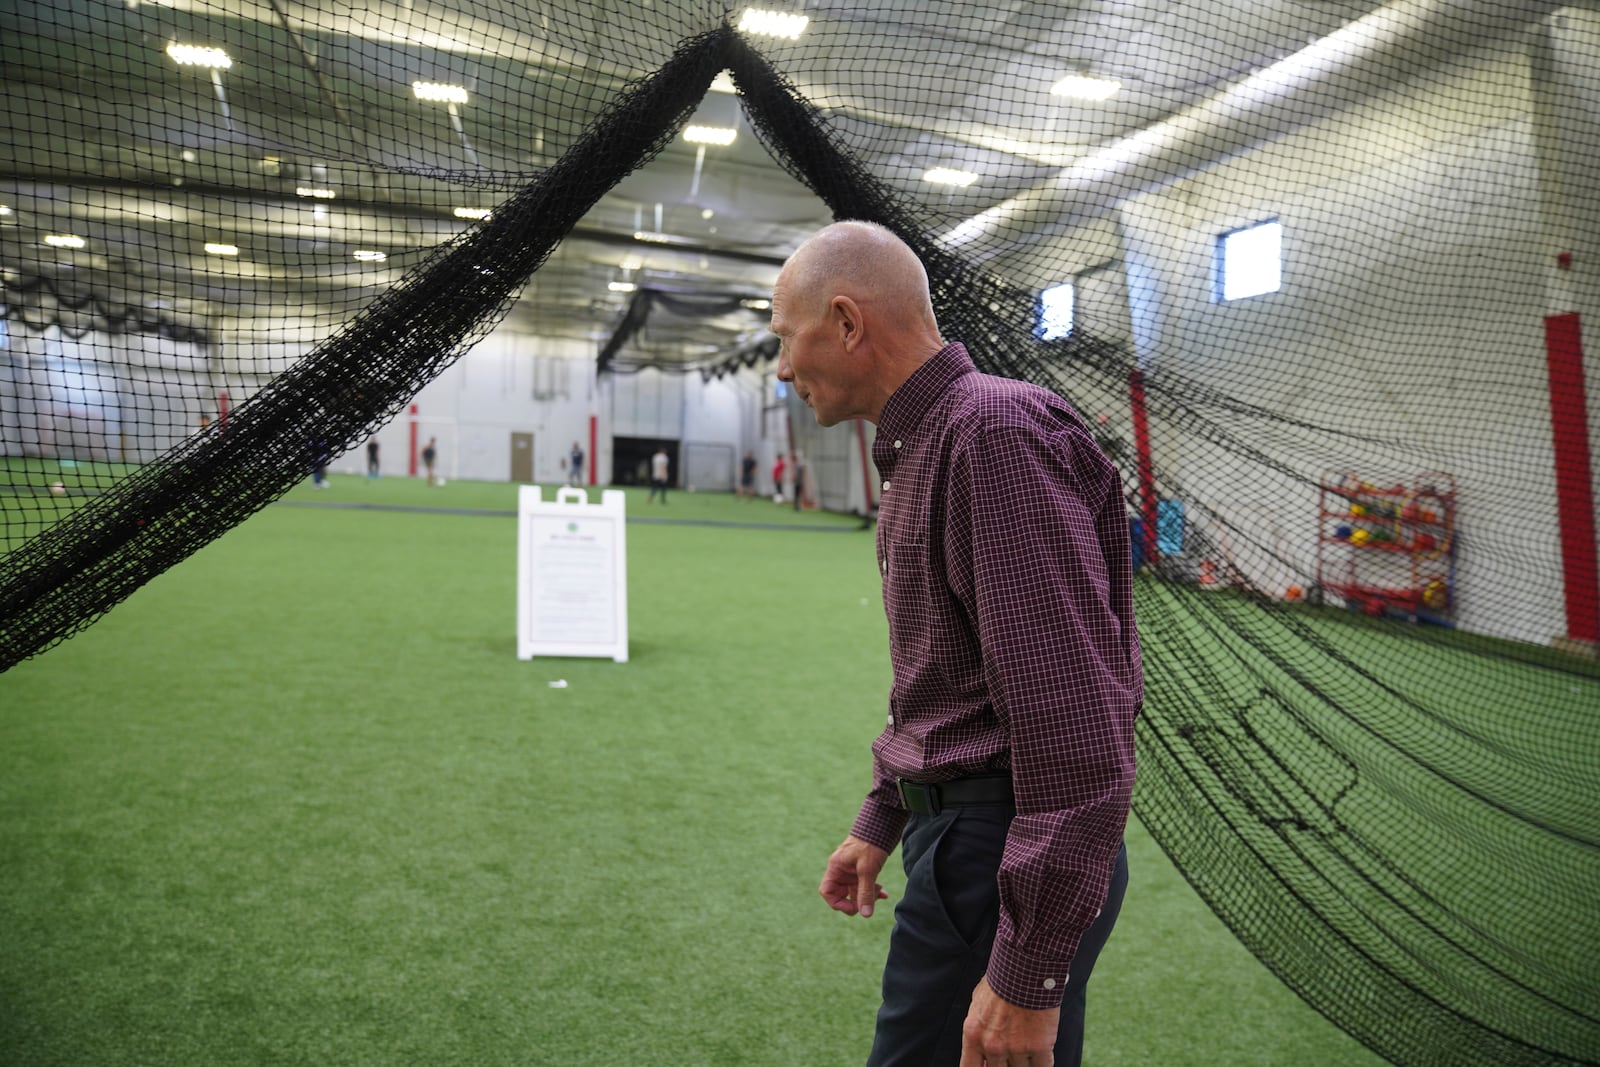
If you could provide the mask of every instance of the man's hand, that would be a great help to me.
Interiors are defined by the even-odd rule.
[[[1059,1009],[1036,1010],[1024,1009],[1011,1004],[993,992],[984,978],[975,989],[968,1014],[963,1027],[962,1056],[958,1067],[1051,1067],[1060,1014]]]
[[[818,891],[831,908],[849,915],[871,916],[876,901],[888,897],[876,880],[890,853],[853,836],[848,836],[830,857]]]

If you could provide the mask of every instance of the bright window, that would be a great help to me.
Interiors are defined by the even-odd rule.
[[[1223,234],[1219,239],[1217,256],[1218,274],[1217,288],[1220,299],[1226,301],[1245,298],[1278,291],[1281,283],[1281,258],[1282,230],[1280,222],[1273,220]]]
[[[1037,332],[1040,339],[1049,340],[1063,338],[1071,334],[1074,317],[1074,286],[1070,281],[1042,290],[1039,301],[1039,318]]]

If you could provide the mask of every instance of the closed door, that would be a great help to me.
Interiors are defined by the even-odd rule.
[[[533,447],[533,433],[512,432],[511,437],[511,481],[516,484],[530,484],[534,482]]]

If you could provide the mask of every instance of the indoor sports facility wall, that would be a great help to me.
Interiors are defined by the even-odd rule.
[[[624,443],[756,453],[764,482],[778,453],[804,455],[819,505],[871,511],[870,427],[818,428],[775,384],[764,302],[785,255],[827,218],[864,218],[892,228],[923,258],[942,327],[987,372],[1036,381],[1072,400],[1121,471],[1134,543],[1147,684],[1135,810],[1222,922],[1309,1004],[1392,1063],[1450,1065],[1600,1063],[1600,947],[1591,914],[1600,861],[1596,791],[1600,574],[1595,528],[1600,417],[1600,13],[1591,5],[1518,0],[1043,4],[817,0],[760,18],[709,0],[617,7],[555,0],[539,5],[105,5],[71,0],[0,15],[9,171],[0,180],[0,293],[9,327],[0,380],[0,670],[49,649],[299,484],[324,453],[355,469],[369,437],[408,457],[413,429],[439,437],[449,478],[507,479],[514,433],[534,435],[533,477],[553,482],[574,439],[603,482]],[[702,122],[735,132],[726,149],[686,139]],[[198,430],[196,408],[227,393],[228,415]]]
[[[1503,315],[1504,304],[1538,310],[1555,298],[1556,269],[1541,232],[1534,102],[1528,67],[1501,50],[1474,55],[1438,73],[1425,89],[1390,95],[1124,204],[1115,219],[1122,247],[1081,241],[1151,280],[1140,291],[1136,346],[1187,375],[1234,395],[1249,394],[1275,415],[1305,419],[1327,430],[1273,453],[1298,465],[1294,476],[1280,476],[1238,454],[1231,477],[1218,477],[1215,453],[1184,432],[1170,433],[1153,444],[1157,463],[1210,510],[1223,515],[1266,509],[1284,528],[1300,575],[1314,569],[1317,475],[1333,453],[1345,464],[1402,479],[1415,472],[1394,468],[1389,444],[1362,441],[1376,434],[1406,441],[1411,467],[1455,472],[1464,509],[1458,626],[1539,643],[1563,629],[1559,549],[1553,529],[1529,529],[1527,515],[1554,511],[1554,471],[1546,459],[1549,401],[1540,315]],[[1216,236],[1271,216],[1285,221],[1285,290],[1253,307],[1230,306],[1211,299]],[[1272,554],[1238,551],[1230,559],[1247,573],[1273,566]],[[1383,153],[1357,154],[1356,143],[1383,145]],[[1451,100],[1450,123],[1430,121]],[[1435,270],[1439,263],[1471,265],[1459,272]],[[1369,241],[1374,231],[1390,235],[1379,248]],[[1284,173],[1306,176],[1286,187]]]

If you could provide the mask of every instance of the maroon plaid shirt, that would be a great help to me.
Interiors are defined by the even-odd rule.
[[[1009,768],[1018,805],[998,874],[1002,916],[986,977],[997,994],[1023,1008],[1057,1008],[1079,940],[1099,911],[1123,836],[1134,777],[1134,721],[1143,699],[1141,653],[1133,616],[1129,531],[1119,477],[1071,406],[1041,387],[978,373],[963,346],[952,342],[919,369],[886,401],[872,452],[883,482],[877,548],[890,634],[893,675],[887,727],[874,743],[875,780],[851,832],[892,852],[908,819],[894,784],[897,776],[929,783]]]

